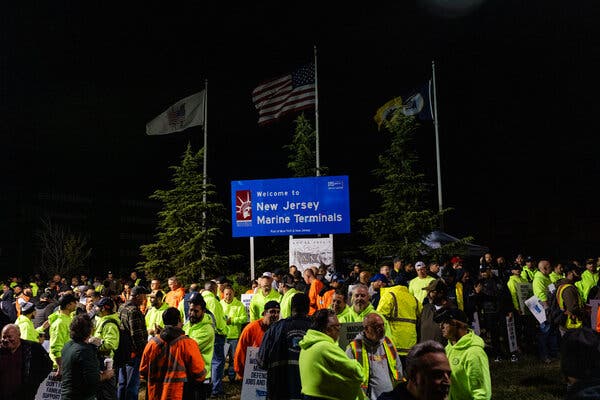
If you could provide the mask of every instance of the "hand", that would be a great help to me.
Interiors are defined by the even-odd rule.
[[[60,381],[62,377],[62,372],[61,374],[60,366],[54,374],[52,378],[54,380]]]
[[[103,381],[110,379],[115,376],[115,370],[113,369],[109,369],[111,370],[105,370],[100,372],[100,380]]]
[[[88,343],[95,345],[96,347],[100,347],[102,343],[102,339],[97,337],[91,337],[88,339]]]
[[[49,328],[50,326],[50,324],[48,320],[47,320],[42,324],[42,328],[45,330]]]

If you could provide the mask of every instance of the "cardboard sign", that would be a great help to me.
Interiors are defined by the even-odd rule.
[[[538,297],[534,295],[525,301],[525,304],[529,310],[537,320],[541,324],[546,321],[546,315],[544,307]]]
[[[595,331],[596,330],[597,322],[597,317],[598,309],[600,304],[600,300],[593,299],[595,300],[590,300],[589,303],[591,307],[591,329]]]
[[[267,383],[267,371],[264,370],[258,367],[257,362],[258,347],[247,347],[246,360],[243,379],[241,396],[240,400],[265,400],[267,395],[267,391],[266,387]]]
[[[40,385],[36,394],[35,400],[61,400],[61,381],[51,379],[55,373],[51,373]]]
[[[508,343],[509,347],[509,351],[512,353],[516,352],[518,349],[517,339],[516,332],[514,317],[512,316],[507,316],[506,318],[507,332]]]
[[[355,338],[357,334],[363,330],[362,322],[354,322],[352,323],[342,323],[340,329],[340,335],[338,341],[339,346],[344,350],[345,350],[348,344]]]
[[[520,310],[525,314],[529,314],[529,310],[525,304],[525,301],[533,295],[532,283],[521,283],[516,285],[517,291],[517,296]]]

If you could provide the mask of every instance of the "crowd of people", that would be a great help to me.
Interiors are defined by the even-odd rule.
[[[174,275],[165,283],[156,278],[139,276],[135,271],[124,279],[117,279],[110,270],[103,280],[82,275],[68,281],[57,274],[47,281],[38,275],[24,281],[16,275],[4,283],[0,304],[0,328],[2,333],[0,363],[15,368],[0,368],[0,399],[33,399],[44,379],[60,381],[62,399],[101,399],[137,400],[142,386],[148,399],[198,399],[225,396],[223,381],[242,384],[251,348],[257,349],[250,360],[266,372],[267,399],[491,399],[490,362],[518,362],[522,354],[531,353],[547,364],[560,359],[562,370],[569,381],[568,396],[573,399],[579,392],[600,393],[600,357],[598,329],[589,328],[594,317],[588,300],[599,299],[598,270],[600,259],[587,259],[582,267],[577,261],[558,262],[519,255],[511,262],[488,253],[470,267],[459,255],[442,262],[409,262],[398,257],[372,271],[355,262],[348,270],[314,266],[301,271],[295,266],[264,272],[245,293],[236,293],[231,281],[225,276],[185,285]],[[545,309],[559,308],[562,318],[539,322],[524,304],[524,298],[534,295]],[[582,349],[597,356],[585,370],[571,358]],[[352,324],[360,328],[344,349],[340,346],[340,332]],[[241,302],[241,294],[252,295],[248,304]]]

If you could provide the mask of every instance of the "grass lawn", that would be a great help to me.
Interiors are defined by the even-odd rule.
[[[559,368],[559,361],[555,361],[550,364],[544,364],[535,357],[530,355],[522,355],[519,362],[514,363],[507,361],[496,363],[492,361],[490,367],[492,382],[492,400],[560,400],[564,398],[566,387]],[[225,380],[224,387],[227,394],[222,399],[235,400],[240,399],[241,389],[241,383],[232,384]]]
[[[492,381],[492,399],[497,400],[554,400],[563,399],[566,391],[566,385],[560,371],[560,361],[555,361],[550,364],[544,364],[532,356],[525,355],[517,362],[504,361],[496,363],[492,361],[490,364],[490,369]]]

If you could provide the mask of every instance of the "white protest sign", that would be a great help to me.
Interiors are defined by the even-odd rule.
[[[516,352],[518,349],[516,333],[515,322],[514,318],[512,315],[506,317],[507,333],[508,343],[509,347],[509,351],[512,353]]]
[[[525,301],[525,304],[529,310],[537,320],[541,324],[546,321],[546,315],[544,307],[538,297],[534,295]]]
[[[34,400],[61,400],[61,381],[51,379],[53,372],[40,384]]]
[[[326,268],[333,265],[334,256],[333,255],[333,237],[315,238],[294,238],[290,235],[289,246],[289,265],[296,265],[299,271],[303,272],[307,268],[314,266],[318,267],[323,266]]]
[[[357,334],[363,330],[362,322],[355,322],[353,323],[342,323],[340,329],[340,333],[338,341],[339,346],[344,350],[345,350],[348,344],[355,338]]]
[[[257,359],[258,347],[247,347],[246,358],[242,388],[241,396],[240,400],[262,400],[266,399],[267,391],[266,387],[267,381],[267,372],[257,366]]]
[[[250,304],[251,300],[254,295],[255,294],[241,294],[241,301],[244,305],[246,310],[246,314],[249,315],[250,311]]]

